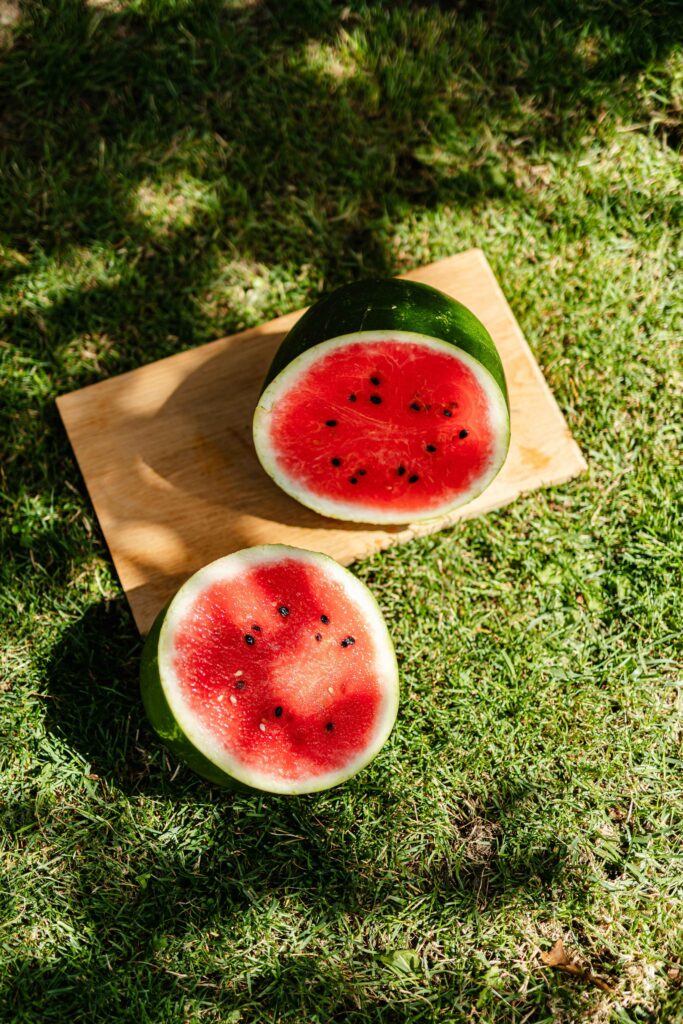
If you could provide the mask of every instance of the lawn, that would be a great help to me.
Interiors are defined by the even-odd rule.
[[[2,865],[0,956],[0,1018],[14,1024],[88,1021],[121,1024],[398,1022],[618,1024],[683,1021],[682,529],[681,418],[683,50],[683,10],[678,2],[463,0],[457,3],[330,3],[325,0],[10,2],[0,4],[0,327],[2,552],[0,602],[3,659],[0,686]],[[307,798],[235,797],[210,788],[167,755],[145,722],[137,687],[138,637],[56,410],[57,395],[309,303],[324,289],[364,275],[396,273],[475,245],[483,247],[590,466],[586,476],[354,567],[379,599],[397,646],[402,676],[402,707],[391,741],[370,768],[340,789]],[[541,961],[561,937],[575,973]]]

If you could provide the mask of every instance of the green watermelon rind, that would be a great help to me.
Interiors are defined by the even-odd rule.
[[[261,392],[297,357],[322,341],[363,331],[405,331],[443,340],[469,354],[489,372],[498,385],[509,408],[508,393],[502,363],[493,339],[482,323],[464,304],[429,285],[399,278],[362,280],[342,286],[310,307],[289,331],[277,351],[266,376]]]
[[[158,644],[169,606],[166,606],[158,615],[146,638],[141,659],[140,682],[143,703],[148,719],[154,730],[167,748],[180,760],[198,774],[209,781],[222,787],[234,789],[239,792],[252,792],[253,790],[226,773],[201,753],[188,738],[173,715],[166,697],[160,675],[158,659]]]
[[[398,711],[399,691],[399,672],[395,651],[379,605],[369,589],[354,575],[329,556],[288,546],[275,544],[256,546],[233,553],[218,562],[247,555],[251,563],[262,553],[282,557],[304,555],[323,567],[330,565],[353,581],[352,585],[363,597],[376,617],[373,626],[380,630],[381,652],[387,663],[387,674],[391,668],[392,684],[390,692],[393,699],[385,719],[389,724],[375,738],[368,756],[346,773],[342,770],[336,773],[333,781],[319,784],[312,780],[310,785],[302,786],[293,783],[289,788],[267,788],[262,785],[251,785],[249,771],[244,771],[238,775],[225,770],[203,753],[190,738],[170,706],[159,663],[159,647],[169,639],[165,634],[172,619],[174,607],[202,573],[217,563],[211,563],[199,570],[181,587],[168,605],[159,613],[145,641],[141,658],[140,681],[142,700],[151,725],[166,747],[178,758],[198,774],[216,785],[242,793],[273,793],[286,796],[320,792],[344,783],[364,769],[380,752],[392,731]]]
[[[441,520],[474,499],[488,487],[503,466],[510,445],[510,405],[503,366],[493,339],[479,319],[461,303],[429,285],[397,278],[362,280],[339,288],[308,309],[286,335],[276,353],[266,376],[254,414],[252,432],[256,454],[264,470],[283,491],[307,507],[329,518],[381,525],[409,525]],[[268,421],[281,389],[296,373],[335,343],[369,339],[374,335],[402,337],[440,345],[446,350],[456,349],[461,360],[479,371],[480,381],[489,395],[493,409],[500,420],[495,455],[488,472],[468,491],[436,508],[425,509],[422,513],[398,513],[390,508],[385,511],[327,498],[315,493],[283,471],[270,444]]]

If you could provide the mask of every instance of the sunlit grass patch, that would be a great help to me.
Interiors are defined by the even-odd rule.
[[[181,173],[159,183],[147,178],[136,188],[134,207],[137,214],[153,232],[165,233],[172,229],[186,229],[192,225],[198,216],[215,214],[220,209],[214,185]]]
[[[0,300],[0,312],[13,313],[24,310],[38,312],[47,311],[70,295],[90,291],[100,286],[115,288],[126,265],[122,252],[117,253],[111,246],[94,245],[90,246],[74,246],[51,256],[38,252],[30,257],[23,256],[14,262],[19,264],[20,273],[15,287],[6,289]]]
[[[233,328],[253,326],[264,320],[270,319],[306,301],[304,297],[310,294],[311,283],[315,287],[315,269],[305,262],[296,268],[286,268],[281,266],[261,264],[237,258],[226,262],[213,279],[198,302],[198,306],[203,316],[220,330],[220,324]]]
[[[348,37],[344,34],[341,44],[336,46],[311,40],[306,44],[305,53],[306,60],[311,68],[327,76],[335,82],[342,82],[353,79],[358,73],[359,69],[351,53],[347,43]]]

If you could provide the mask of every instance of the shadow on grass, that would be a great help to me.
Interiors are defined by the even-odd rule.
[[[414,983],[419,993],[403,990],[394,1001],[380,963],[368,952],[368,972],[358,979],[343,963],[324,963],[304,945],[300,954],[278,958],[277,967],[249,971],[249,957],[243,948],[244,970],[236,962],[230,935],[253,929],[255,947],[263,921],[274,922],[296,904],[313,933],[320,925],[340,935],[357,930],[378,905],[409,890],[469,914],[502,905],[520,889],[547,894],[562,881],[566,852],[561,844],[508,846],[507,823],[522,814],[529,791],[501,780],[500,790],[453,820],[453,852],[417,869],[397,850],[393,867],[383,866],[357,836],[361,810],[372,803],[379,826],[388,836],[405,794],[388,774],[375,786],[365,773],[335,792],[300,798],[234,795],[214,788],[171,760],[145,722],[138,690],[137,672],[141,643],[122,601],[95,605],[64,634],[48,668],[47,730],[85,761],[92,790],[86,801],[88,816],[74,798],[39,808],[31,802],[5,809],[4,824],[17,836],[39,821],[42,840],[49,844],[52,830],[59,835],[60,850],[72,849],[68,885],[79,950],[49,963],[26,960],[7,984],[7,1005],[15,1007],[15,1019],[57,1020],[68,1011],[73,1019],[96,1019],[110,1006],[109,1019],[126,1020],[148,1019],[175,1020],[175,1008],[186,999],[224,1013],[236,1007],[248,1014],[250,1005],[274,1014],[297,1005],[304,1014],[314,1014],[324,994],[327,1019],[399,1021],[420,1019],[430,987],[421,977]],[[23,1004],[29,976],[37,1001]],[[156,806],[150,831],[145,807]],[[185,974],[181,965],[189,956],[193,963]]]
[[[10,985],[4,993],[13,1024],[89,1021],[112,1020],[137,1024],[141,1021],[183,1022],[189,1019],[218,1023],[246,1021],[267,1013],[272,1021],[321,1020],[351,1024],[375,1021],[379,1024],[398,1024],[432,1020],[430,1004],[423,991],[413,995],[403,985],[392,999],[391,978],[386,978],[377,1003],[359,992],[349,969],[339,964],[324,963],[314,956],[282,956],[276,968],[264,974],[246,972],[236,987],[228,984],[217,969],[198,980],[165,969],[165,953],[159,949],[147,959],[125,963],[110,960],[80,964],[68,961],[50,965],[28,960],[16,968]],[[530,1024],[539,1018],[526,1016]],[[34,992],[30,999],[22,993]]]
[[[504,899],[520,888],[541,893],[544,900],[561,881],[568,867],[569,852],[561,837],[548,838],[546,828],[534,838],[532,825],[535,818],[542,818],[542,811],[537,802],[534,788],[501,777],[487,799],[467,808],[460,807],[452,825],[459,842],[457,855],[440,857],[430,864],[424,876],[440,886],[473,891],[480,909]],[[519,841],[520,831],[524,837]],[[520,826],[522,821],[527,830]]]
[[[47,724],[53,733],[66,741],[85,760],[93,774],[104,776],[126,792],[135,793],[138,780],[149,777],[149,765],[137,738],[143,717],[139,692],[138,676],[141,641],[123,599],[92,605],[80,619],[66,630],[55,649],[46,671],[50,698],[47,704]]]
[[[120,272],[112,269],[103,285],[92,276],[38,311],[30,308],[13,319],[12,338],[34,354],[58,355],[75,334],[104,331],[125,343],[102,371],[122,370],[213,334],[240,326],[240,310],[220,299],[228,263],[288,268],[307,262],[308,271],[296,297],[281,296],[285,308],[311,297],[321,279],[331,286],[354,275],[394,273],[403,260],[393,243],[394,223],[411,210],[518,197],[509,154],[578,146],[587,123],[606,108],[635,117],[639,105],[630,83],[646,63],[669,51],[677,36],[675,5],[647,3],[630,10],[614,5],[498,2],[414,7],[408,19],[403,4],[391,9],[380,3],[340,5],[312,0],[238,6],[213,2],[141,6],[137,12],[95,7],[64,0],[56,4],[29,3],[0,73],[0,98],[6,109],[0,125],[6,206],[2,230],[17,250],[57,256],[79,247],[125,251]],[[69,385],[84,384],[100,374],[84,369]],[[341,38],[349,55],[347,65],[333,56]],[[219,316],[201,311],[208,292]]]

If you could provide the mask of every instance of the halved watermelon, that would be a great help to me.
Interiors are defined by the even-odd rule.
[[[269,370],[255,413],[253,428],[255,447],[262,466],[281,488],[303,504],[327,516],[354,521],[380,523],[409,523],[443,515],[472,499],[487,487],[503,465],[509,444],[509,404],[501,360],[492,339],[478,319],[460,303],[427,285],[396,279],[362,281],[342,287],[310,308],[285,337]]]
[[[288,794],[310,793],[337,785],[361,770],[380,750],[393,727],[398,707],[398,670],[393,646],[377,603],[367,588],[350,572],[325,555],[282,545],[266,545],[235,552],[202,568],[185,583],[154,624],[143,649],[141,680],[143,701],[153,727],[168,746],[198,772],[215,783]]]

